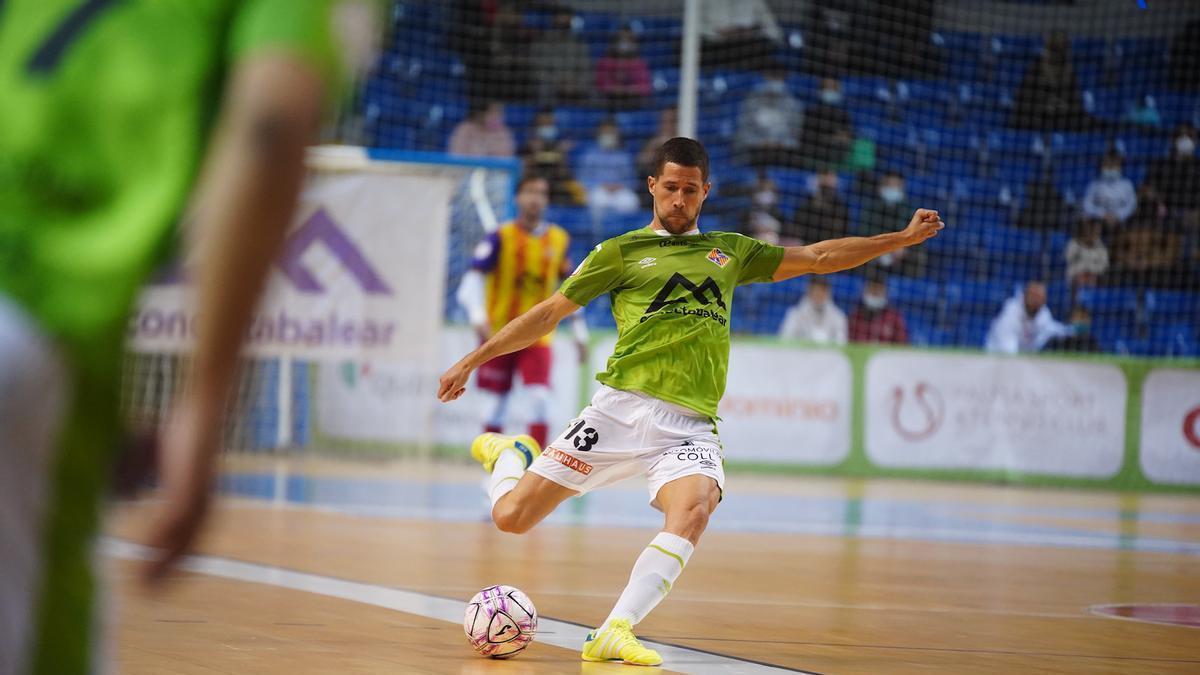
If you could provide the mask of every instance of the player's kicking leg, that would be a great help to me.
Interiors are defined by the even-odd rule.
[[[492,433],[485,433],[476,438],[471,447],[472,456],[491,474],[488,484],[488,494],[492,504],[492,518],[499,530],[518,534],[526,532],[552,512],[562,501],[579,493],[526,470],[541,453],[540,445],[532,438],[524,435],[515,437]]]
[[[586,661],[619,660],[629,664],[653,666],[661,664],[662,660],[658,653],[641,645],[633,634],[632,627],[646,616],[665,597],[684,568],[720,499],[721,491],[717,480],[705,474],[690,474],[667,483],[657,492],[657,502],[665,514],[664,531],[660,532],[643,551],[635,563],[627,585],[601,628],[588,635],[581,656]]]

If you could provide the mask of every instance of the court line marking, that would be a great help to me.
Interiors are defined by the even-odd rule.
[[[401,589],[214,556],[194,555],[183,558],[178,569],[195,573],[295,590],[357,602],[461,625],[465,604],[462,600],[439,597]],[[644,645],[659,652],[667,669],[699,675],[770,675],[786,673],[800,673],[804,675],[822,675],[813,671],[796,669],[732,657],[709,651],[647,640],[642,640]],[[538,641],[574,651],[579,649],[592,628],[539,615]],[[150,553],[150,548],[125,540],[105,536],[100,543],[102,553],[112,557],[127,560],[146,560]],[[464,649],[464,658],[470,658]]]

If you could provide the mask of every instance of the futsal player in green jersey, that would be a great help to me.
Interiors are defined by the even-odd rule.
[[[721,497],[724,483],[723,452],[714,420],[726,383],[734,289],[741,284],[786,280],[806,273],[831,273],[859,266],[878,256],[925,241],[945,227],[936,211],[918,209],[904,230],[868,238],[852,237],[793,247],[775,246],[737,234],[699,231],[698,218],[710,188],[708,155],[699,141],[675,137],[660,146],[655,159],[656,174],[646,180],[655,205],[650,225],[598,244],[554,295],[520,316],[448,370],[440,380],[438,396],[444,402],[460,397],[473,370],[491,358],[523,348],[554,329],[560,320],[602,294],[609,293],[618,331],[617,343],[604,371],[597,376],[602,386],[589,405],[543,453],[531,437],[484,434],[472,443],[471,453],[491,474],[489,493],[495,525],[504,532],[525,533],[568,498],[641,474],[648,478],[650,503],[665,513],[665,526],[636,560],[627,585],[605,622],[585,640],[581,658],[588,661],[618,660],[637,665],[660,665],[660,655],[638,643],[631,629],[661,601],[684,568]]]
[[[170,250],[179,229],[195,242],[196,263],[191,269],[199,318],[191,378],[160,439],[162,502],[145,537],[158,551],[146,568],[147,579],[160,577],[191,540],[205,512],[225,403],[249,316],[290,221],[303,176],[304,149],[316,136],[322,114],[349,68],[342,26],[357,26],[363,42],[370,42],[369,12],[324,0],[0,0],[0,675],[32,672],[62,675],[108,670],[93,654],[104,649],[92,562],[100,509],[118,439],[118,378],[127,318],[139,286]]]

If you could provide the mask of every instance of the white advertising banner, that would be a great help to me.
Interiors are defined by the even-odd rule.
[[[246,352],[266,357],[283,356],[313,359],[352,358],[428,365],[436,360],[442,321],[449,203],[453,191],[462,178],[462,168],[364,161],[361,170],[318,170],[311,172],[299,206],[296,221],[270,277],[266,293],[254,315],[246,340]],[[195,309],[183,274],[175,274],[145,289],[128,331],[131,347],[139,352],[190,350],[195,328]]]
[[[1127,385],[1123,372],[1115,365],[959,354],[931,354],[889,350],[871,355],[866,368],[866,451],[874,465],[891,468],[1000,470],[1074,478],[1111,478],[1119,472],[1123,463]]]
[[[849,455],[851,439],[852,370],[848,357],[836,350],[800,349],[741,342],[735,339],[731,346],[726,392],[718,409],[718,430],[729,461],[756,461],[785,464],[826,466],[838,464]],[[603,370],[615,343],[615,336],[595,345],[592,358],[594,372]],[[599,386],[592,382],[593,392]]]
[[[443,404],[436,401],[437,376],[423,376],[400,363],[348,361],[322,362],[319,366],[315,398],[317,427],[323,435],[343,439],[389,442],[422,442],[430,438],[434,443],[467,446],[482,429],[485,416],[490,409],[492,395],[478,389],[474,376],[462,397],[455,401]],[[571,336],[560,332],[553,343],[552,390],[548,420],[552,436],[578,413],[579,370],[578,353]],[[448,326],[441,329],[441,358],[437,370],[438,375],[479,344],[474,332],[465,327]],[[506,433],[525,433],[531,409],[518,375],[508,405]],[[420,412],[432,402],[434,408],[430,428]]]
[[[1141,467],[1147,478],[1156,483],[1180,485],[1200,485],[1200,370],[1156,369],[1149,373],[1144,382],[1142,397],[1140,449]]]

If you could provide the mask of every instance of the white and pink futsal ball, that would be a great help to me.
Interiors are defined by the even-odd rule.
[[[473,648],[482,655],[494,658],[510,658],[521,652],[534,640],[537,626],[537,613],[532,601],[520,590],[510,586],[498,585],[483,589],[472,598],[467,605],[464,620],[464,631]]]

